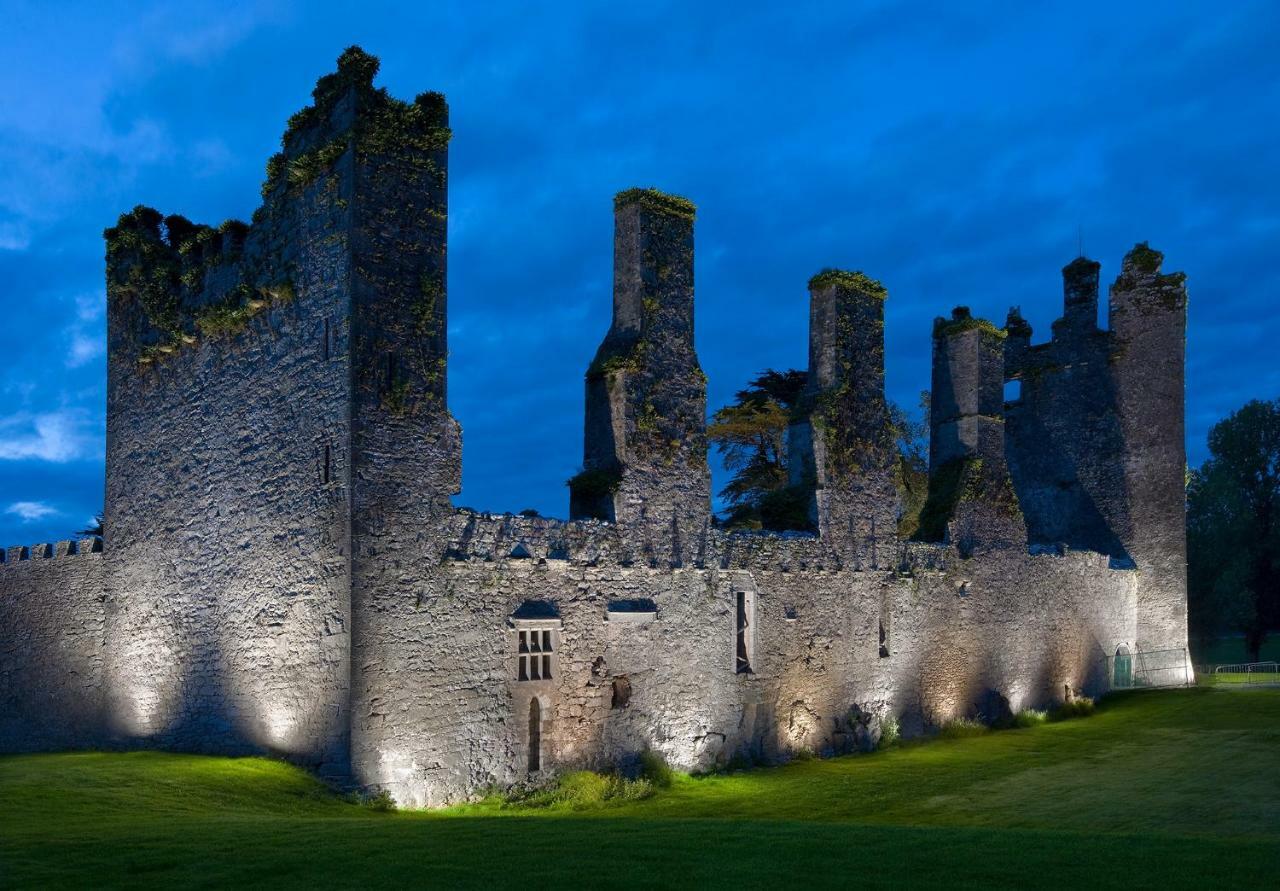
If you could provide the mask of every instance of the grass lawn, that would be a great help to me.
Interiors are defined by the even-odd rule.
[[[383,885],[506,886],[900,886],[904,884],[1173,887],[1273,887],[1280,872],[1280,690],[1191,689],[1127,694],[1105,701],[1093,717],[962,739],[909,744],[890,751],[696,779],[683,777],[648,800],[538,810],[491,801],[441,812],[378,813],[341,799],[305,773],[280,762],[149,753],[13,756],[0,759],[0,886],[182,886],[363,887]]]

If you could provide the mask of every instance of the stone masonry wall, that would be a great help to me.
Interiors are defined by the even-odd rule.
[[[1020,549],[966,561],[944,547],[905,549],[897,572],[842,569],[814,537],[714,534],[706,563],[678,569],[614,561],[615,531],[608,525],[458,512],[449,557],[395,614],[401,652],[411,652],[386,699],[383,763],[363,779],[411,805],[437,805],[462,799],[485,787],[539,780],[567,768],[627,765],[644,749],[655,749],[683,770],[709,769],[736,756],[773,757],[800,750],[841,751],[871,742],[882,718],[893,715],[912,733],[965,714],[986,716],[1062,700],[1065,691],[1101,691],[1106,655],[1134,640],[1134,572],[1110,570],[1106,558],[1088,553],[1030,555]],[[552,679],[519,680],[518,632],[521,627],[553,628]],[[754,599],[751,672],[735,671],[735,602],[738,590]],[[536,698],[540,715],[540,771],[529,773],[529,709]]]
[[[205,241],[202,255],[171,217],[161,226],[137,210],[108,233],[108,420],[106,513],[108,703],[116,734],[126,741],[205,751],[281,753],[337,773],[347,772],[349,653],[350,301],[350,205],[355,170],[347,136],[354,111],[349,88],[333,75],[316,88],[324,113],[303,114],[285,136],[286,151],[269,165],[264,207],[237,237]]]
[[[100,745],[105,736],[103,663],[105,582],[100,542],[91,540],[0,549],[0,752],[55,750]]]

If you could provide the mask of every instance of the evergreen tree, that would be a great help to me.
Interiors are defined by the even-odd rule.
[[[1280,400],[1251,402],[1214,426],[1209,435],[1210,457],[1188,479],[1188,568],[1190,625],[1195,636],[1204,637],[1228,631],[1243,632],[1251,661],[1257,661],[1267,633],[1280,627]]]

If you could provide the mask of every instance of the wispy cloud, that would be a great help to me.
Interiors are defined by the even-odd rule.
[[[100,442],[94,432],[87,412],[80,409],[66,409],[47,413],[19,413],[0,420],[0,460],[35,460],[63,463],[96,456]]]
[[[76,310],[74,320],[65,328],[65,335],[68,341],[68,352],[65,359],[66,368],[77,368],[105,354],[106,342],[102,322],[105,309],[105,295],[101,292],[96,294],[79,295],[75,299]]]
[[[50,517],[57,516],[60,512],[55,508],[43,502],[35,501],[20,501],[10,504],[5,510],[6,514],[17,516],[24,523],[33,523]]]

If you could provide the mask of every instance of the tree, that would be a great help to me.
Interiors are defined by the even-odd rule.
[[[708,428],[708,438],[715,445],[732,477],[720,494],[729,505],[722,523],[729,528],[748,528],[778,531],[813,529],[809,512],[811,484],[791,485],[787,461],[787,431],[807,383],[807,373],[793,369],[782,371],[768,369],[749,382],[747,389],[737,392],[735,402],[716,411]],[[912,417],[897,404],[889,404],[890,420],[900,455],[899,478],[904,508],[900,531],[910,536],[927,491],[929,392],[921,393],[922,417]]]
[[[912,538],[918,531],[920,514],[927,499],[928,489],[929,434],[931,395],[929,389],[920,392],[918,403],[918,415],[912,416],[896,403],[889,402],[890,422],[893,428],[899,455],[897,474],[902,513],[899,519],[898,532],[902,538]]]
[[[720,493],[729,505],[723,524],[730,528],[761,528],[775,530],[811,528],[806,491],[790,486],[786,460],[787,429],[807,381],[807,374],[796,370],[779,371],[768,369],[751,381],[747,388],[737,393],[735,402],[716,411],[708,428],[708,439],[713,443],[733,477]]]
[[[76,534],[101,538],[104,533],[103,529],[104,513],[100,513],[95,516],[93,523],[85,528],[78,530]]]
[[[1243,631],[1250,661],[1257,661],[1267,633],[1280,627],[1280,401],[1252,401],[1214,426],[1209,435],[1210,457],[1190,477],[1188,485],[1188,575],[1190,623],[1196,636],[1203,637],[1227,631]]]

